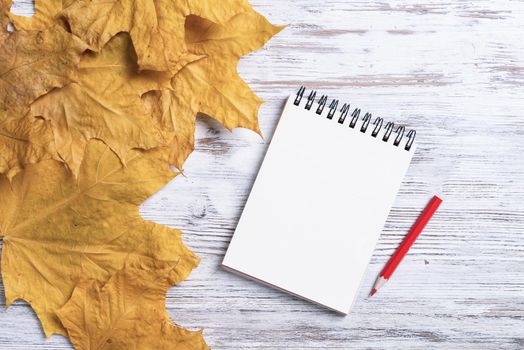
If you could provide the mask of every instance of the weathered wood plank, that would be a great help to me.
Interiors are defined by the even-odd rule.
[[[377,349],[392,348],[415,349],[524,349],[524,142],[524,40],[524,2],[479,1],[446,3],[434,0],[377,2],[332,0],[319,1],[252,0],[256,8],[275,23],[291,25],[264,48],[241,61],[239,71],[254,90],[267,101],[260,113],[261,129],[269,142],[286,96],[303,84],[351,102],[384,117],[418,129],[419,147],[376,250],[353,312],[345,318],[221,270],[219,266],[267,146],[255,135],[242,129],[229,133],[209,119],[200,120],[197,132],[197,149],[186,165],[186,176],[177,178],[142,206],[143,217],[185,231],[185,242],[202,257],[202,264],[185,283],[169,292],[166,304],[173,319],[188,327],[203,327],[209,344],[216,349]],[[389,285],[373,300],[365,297],[380,268],[433,192],[442,194],[445,202]],[[0,310],[0,349],[66,349],[71,347],[60,336],[45,341],[34,314],[26,304],[18,303],[9,310]],[[17,12],[29,14],[31,0],[17,1]]]

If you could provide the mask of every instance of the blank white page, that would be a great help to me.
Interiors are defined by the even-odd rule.
[[[224,267],[345,314],[349,312],[378,239],[415,149],[405,150],[406,136],[399,146],[394,146],[395,132],[387,142],[382,141],[385,127],[376,137],[370,136],[374,126],[370,124],[366,133],[360,131],[361,119],[353,129],[349,127],[350,115],[343,124],[338,124],[338,112],[332,120],[326,118],[328,107],[321,116],[315,113],[316,105],[309,112],[304,108],[305,100],[298,106],[294,105],[294,98],[289,98],[223,262]]]

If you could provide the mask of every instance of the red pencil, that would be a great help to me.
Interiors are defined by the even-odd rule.
[[[400,245],[384,267],[378,277],[370,294],[372,296],[388,281],[408,251],[440,205],[442,201],[438,196],[434,196],[430,201]]]

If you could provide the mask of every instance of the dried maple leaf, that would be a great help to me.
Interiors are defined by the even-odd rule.
[[[172,274],[177,269],[176,264],[143,260],[141,263],[127,264],[125,268],[117,273],[104,285],[96,281],[91,281],[83,283],[75,289],[71,298],[65,306],[57,313],[68,332],[70,338],[76,349],[81,350],[125,350],[130,349],[153,350],[204,350],[208,349],[201,332],[191,332],[171,322],[165,310],[165,295],[169,287],[178,280],[178,276]]]
[[[39,97],[47,93],[54,88],[61,87],[73,81],[76,77],[76,68],[80,60],[80,55],[86,49],[85,44],[59,26],[55,26],[43,31],[17,31],[0,37],[0,112],[7,112],[6,117],[15,117],[20,118],[24,117],[30,104]]]
[[[9,22],[10,22],[9,17],[9,11],[12,5],[12,0],[0,0],[0,27],[1,25],[0,32],[0,41],[7,31],[7,27]]]
[[[131,42],[127,33],[121,33],[113,38],[100,53],[88,53],[82,57],[79,67],[78,81],[60,89],[56,89],[36,101],[31,107],[33,116],[40,116],[51,121],[55,137],[57,151],[76,176],[84,155],[86,145],[89,140],[95,138],[104,141],[123,161],[131,148],[151,149],[165,143],[156,123],[147,112],[141,100],[141,95],[147,91],[168,86],[170,75],[158,72],[146,71],[139,73],[136,63],[136,56]]]
[[[52,131],[49,123],[43,120],[35,118],[28,115],[21,119],[16,119],[0,118],[0,174],[3,174],[10,180],[28,164],[35,163],[47,159],[60,159],[55,150]]]
[[[237,127],[249,128],[260,134],[258,122],[258,111],[262,102],[239,76],[237,72],[237,65],[240,58],[248,53],[261,47],[273,36],[284,28],[271,25],[262,15],[251,9],[235,16],[222,26],[196,16],[189,16],[186,23],[186,39],[189,52],[207,57],[203,59],[189,64],[172,78],[172,90],[152,92],[145,95],[144,100],[154,117],[158,119],[165,130],[173,131],[175,135],[172,141],[171,163],[181,169],[184,161],[194,149],[194,136],[195,122],[198,112],[213,117],[230,130]]]
[[[141,69],[176,72],[181,68],[180,62],[190,62],[200,57],[188,52],[184,40],[184,24],[188,15],[196,15],[218,23],[223,23],[233,16],[245,10],[248,6],[247,0],[96,0],[79,0],[62,12],[70,25],[72,32],[89,44],[92,50],[98,51],[115,35],[120,32],[129,32],[138,55],[138,63]]]
[[[61,19],[59,15],[62,10],[72,4],[77,0],[34,0],[35,13],[32,17],[15,15],[11,13],[9,17],[17,30],[44,30],[58,23],[61,23]]]
[[[0,174],[5,173],[10,179],[26,164],[50,158],[58,158],[54,149],[47,124],[27,116],[30,103],[54,88],[63,86],[76,79],[76,69],[81,53],[85,50],[85,46],[82,42],[60,27],[53,27],[43,31],[19,31],[0,35]],[[10,6],[10,1],[3,1],[0,5],[4,25],[7,11]]]
[[[198,258],[183,245],[179,231],[145,221],[139,216],[138,205],[175,176],[167,164],[167,152],[162,149],[130,152],[126,160],[127,167],[122,166],[117,156],[102,141],[90,141],[78,180],[74,179],[61,163],[51,160],[29,166],[9,183],[5,178],[0,180],[0,236],[3,240],[2,273],[8,307],[15,299],[22,299],[30,303],[40,320],[46,335],[66,333],[55,312],[68,301],[74,288],[81,279],[86,278],[104,282],[123,267],[126,261],[138,261],[151,259],[176,263],[173,282],[178,282],[185,278],[198,263]]]

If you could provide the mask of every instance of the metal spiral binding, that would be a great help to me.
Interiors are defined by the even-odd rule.
[[[384,128],[385,131],[381,141],[388,142],[394,132],[396,135],[392,145],[398,147],[404,138],[408,139],[403,149],[410,152],[416,137],[416,130],[410,130],[405,136],[405,126],[399,126],[395,131],[395,125],[391,122],[387,122]],[[378,117],[371,123],[372,117],[372,113],[365,113],[361,121],[360,132],[366,133],[371,124],[372,126],[371,136],[376,138],[382,129],[384,121],[383,118]],[[344,124],[350,112],[350,103],[345,103],[340,110],[340,116],[338,119],[338,124]],[[355,108],[350,116],[349,127],[354,129],[360,118],[361,109]],[[328,102],[328,96],[323,94],[319,101],[315,113],[321,116]],[[332,100],[329,106],[329,110],[327,115],[327,119],[332,120],[334,117],[338,108],[339,100]],[[318,91],[312,90],[307,98],[306,106],[304,106],[306,110],[311,110]],[[300,105],[306,91],[306,87],[302,86],[297,93],[294,103],[297,107]]]

